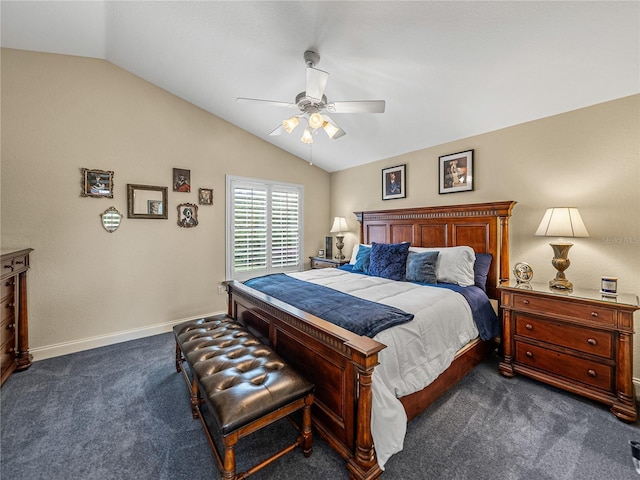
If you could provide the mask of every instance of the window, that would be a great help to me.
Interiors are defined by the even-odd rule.
[[[303,186],[279,183],[264,180],[227,176],[226,184],[227,210],[226,274],[228,279],[244,280],[261,275],[302,270],[303,224],[302,220],[303,196]]]

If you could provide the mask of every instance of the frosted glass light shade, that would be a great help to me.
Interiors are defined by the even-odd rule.
[[[324,119],[322,115],[318,113],[314,113],[309,116],[308,123],[311,128],[315,129],[319,128],[323,125]]]
[[[301,141],[306,144],[310,144],[313,143],[313,139],[311,130],[308,128],[307,127],[304,131],[302,138],[301,136]]]
[[[557,207],[553,208],[548,208],[545,213],[535,234],[537,236],[568,237],[589,237],[589,234],[577,208],[573,207]]]
[[[288,119],[284,120],[283,121],[283,126],[286,132],[290,133],[299,125],[300,121],[298,117],[294,116]]]

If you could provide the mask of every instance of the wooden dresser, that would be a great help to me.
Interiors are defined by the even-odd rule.
[[[29,267],[29,255],[32,249],[1,249],[0,296],[1,307],[0,330],[0,386],[15,371],[25,370],[31,366],[33,356],[29,353],[28,340],[27,284],[27,271]]]
[[[565,292],[552,290],[545,284],[520,285],[513,283],[503,283],[498,287],[500,294],[500,307],[503,329],[503,360],[499,366],[500,373],[509,378],[518,373],[611,406],[611,412],[623,421],[635,422],[638,418],[632,374],[633,330],[633,313],[639,308],[637,295],[623,294],[610,298],[602,296],[598,291],[580,290]]]

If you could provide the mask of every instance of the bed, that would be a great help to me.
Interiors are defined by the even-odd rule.
[[[377,460],[371,426],[374,391],[372,385],[380,354],[386,345],[369,337],[355,334],[296,307],[238,282],[230,282],[229,287],[229,315],[241,322],[263,341],[268,344],[291,365],[315,383],[317,390],[312,419],[316,430],[345,459],[351,479],[377,479],[383,471]],[[360,244],[396,244],[410,241],[413,247],[446,247],[469,246],[477,253],[490,253],[493,259],[487,275],[487,296],[497,299],[496,287],[499,281],[509,278],[509,220],[515,201],[363,212],[356,213],[360,226]],[[476,338],[460,349],[447,369],[425,388],[399,398],[409,422],[478,364],[494,346],[491,340],[483,341]]]

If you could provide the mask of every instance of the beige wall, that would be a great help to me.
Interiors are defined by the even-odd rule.
[[[346,215],[352,233],[345,237],[345,253],[349,253],[357,240],[358,224],[351,211],[511,200],[517,201],[511,222],[511,264],[525,260],[534,269],[534,280],[545,282],[556,275],[551,263],[552,251],[548,239],[534,234],[546,208],[554,206],[577,206],[590,233],[590,238],[575,238],[569,256],[571,264],[566,277],[578,287],[599,289],[601,275],[617,275],[619,291],[640,294],[640,94],[457,141],[332,174],[331,181],[332,215]],[[474,149],[475,191],[438,195],[438,156]],[[381,201],[381,169],[400,164],[407,164],[407,199]],[[640,377],[640,342],[636,338],[634,362],[635,377]]]
[[[34,247],[29,281],[30,345],[36,359],[167,330],[171,322],[205,313],[226,311],[225,297],[218,294],[218,284],[225,279],[225,175],[229,174],[303,184],[305,189],[305,258],[316,252],[329,224],[329,174],[188,103],[103,60],[2,49],[1,119],[2,133],[1,231],[2,247]],[[171,186],[173,167],[191,169],[192,193],[173,193],[169,187],[169,220],[127,219],[126,183]],[[80,197],[81,167],[114,171],[114,199]],[[197,204],[198,187],[214,188],[214,206],[199,206],[199,226],[190,229],[177,227],[177,204],[187,202]],[[112,234],[101,227],[99,214],[112,205],[125,214],[121,228]]]

